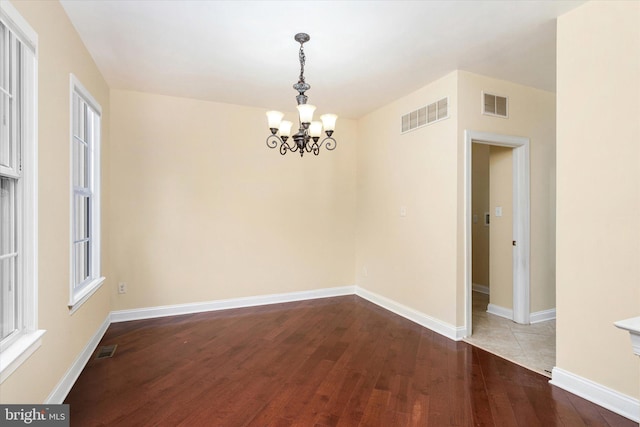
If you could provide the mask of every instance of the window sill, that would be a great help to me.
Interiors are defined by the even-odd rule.
[[[8,377],[40,347],[42,337],[46,331],[44,330],[35,330],[37,331],[26,332],[7,349],[0,354],[0,384],[4,382]]]
[[[106,279],[105,277],[100,277],[93,280],[83,289],[75,295],[73,295],[72,299],[68,305],[70,315],[74,313],[78,309],[99,289]]]

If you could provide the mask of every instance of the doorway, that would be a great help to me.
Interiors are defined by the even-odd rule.
[[[471,225],[472,221],[471,200],[471,179],[472,175],[471,164],[472,143],[478,143],[512,148],[513,168],[513,204],[512,208],[513,220],[512,230],[513,240],[513,321],[522,324],[529,324],[529,317],[530,313],[529,300],[530,227],[529,208],[530,204],[529,183],[529,138],[465,130],[464,153],[464,242],[465,249],[464,264],[465,324],[465,337],[472,336],[472,248]]]

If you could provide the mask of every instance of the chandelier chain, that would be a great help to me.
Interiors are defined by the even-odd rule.
[[[304,53],[303,46],[303,44],[301,43],[299,52],[300,70],[299,83],[305,83],[304,72],[304,66],[306,61],[306,57]]]

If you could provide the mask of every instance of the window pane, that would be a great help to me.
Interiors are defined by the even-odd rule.
[[[86,122],[87,106],[85,102],[76,94],[74,94],[73,104],[74,118],[73,122],[74,122],[73,136],[85,142],[87,141],[86,126]]]
[[[83,241],[85,242],[74,243],[74,263],[75,273],[74,271],[75,279],[74,286],[76,287],[89,277],[89,241]]]
[[[74,186],[84,188],[88,188],[88,150],[86,146],[74,139],[73,146],[73,157],[74,161],[73,170],[73,176]]]
[[[79,195],[75,195],[75,218],[74,216],[75,224],[75,230],[74,239],[77,241],[89,238],[90,222],[90,197]]]
[[[10,155],[9,136],[10,124],[9,95],[10,91],[9,84],[9,74],[10,58],[8,46],[9,39],[6,27],[0,23],[0,90],[0,118],[0,165],[10,167]]]
[[[9,92],[8,81],[9,58],[9,54],[8,43],[9,39],[6,27],[0,22],[0,59],[1,57],[0,66],[0,88],[4,89],[5,91]]]
[[[0,316],[0,340],[4,339],[14,331],[16,327],[15,322],[16,305],[15,290],[15,257],[11,257],[0,260],[0,308],[2,312]]]
[[[0,166],[11,167],[10,131],[10,97],[3,92],[0,92]]]
[[[0,256],[9,254],[15,252],[16,248],[15,242],[16,214],[15,205],[15,181],[12,179],[4,178],[0,178]]]

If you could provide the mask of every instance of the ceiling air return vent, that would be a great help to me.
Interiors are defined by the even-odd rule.
[[[508,98],[503,96],[482,92],[482,113],[485,115],[495,116],[497,117],[508,118]]]
[[[448,118],[448,97],[447,97],[440,100],[403,115],[401,122],[401,133],[405,133],[441,120]]]

